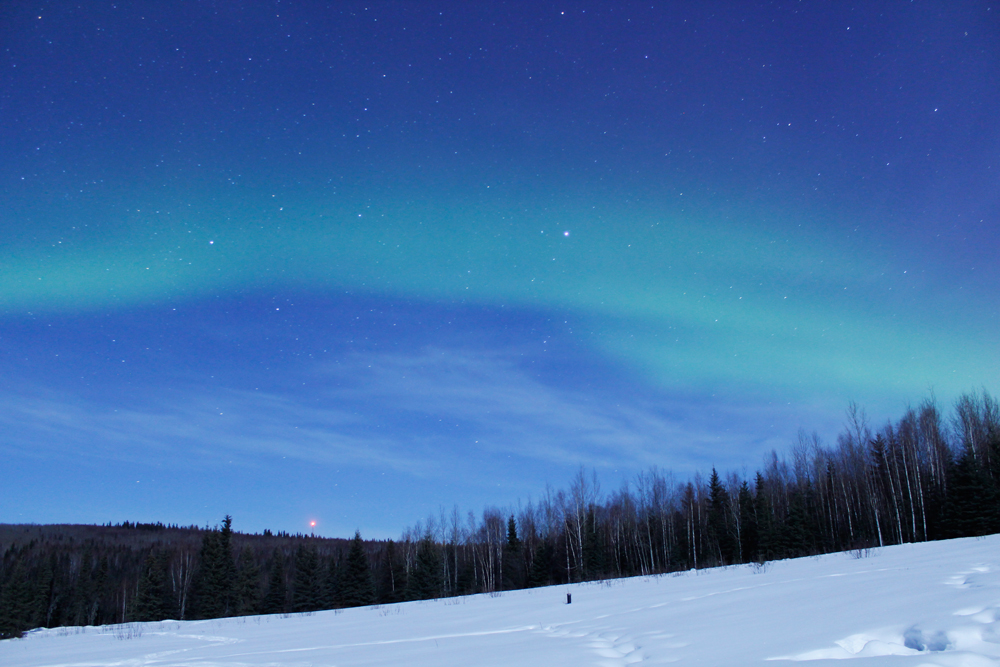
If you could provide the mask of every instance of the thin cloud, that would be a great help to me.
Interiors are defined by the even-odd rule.
[[[786,419],[781,410],[761,405],[721,404],[717,401],[621,395],[554,386],[513,362],[511,353],[427,348],[412,354],[381,353],[356,356],[310,371],[309,393],[278,394],[230,388],[176,392],[167,397],[110,407],[54,394],[0,397],[0,424],[5,434],[0,446],[23,455],[89,457],[147,464],[188,465],[195,461],[256,467],[281,457],[341,468],[389,469],[416,477],[480,474],[468,462],[512,459],[540,463],[545,469],[571,470],[581,465],[600,469],[637,470],[654,464],[688,472],[720,460],[751,456],[750,464],[771,447],[783,449],[799,425]],[[730,425],[730,437],[720,437],[720,423]],[[781,423],[782,429],[767,431],[767,423]]]
[[[356,417],[337,410],[306,407],[280,396],[233,390],[225,390],[143,408],[136,407],[108,409],[64,398],[11,398],[0,400],[0,423],[7,435],[3,441],[9,451],[37,456],[70,455],[146,463],[157,462],[228,461],[244,465],[267,465],[253,455],[291,458],[325,464],[350,464],[362,466],[386,466],[398,469],[418,469],[423,462],[398,451],[394,442],[384,437],[358,436],[349,432],[359,423]]]
[[[741,433],[739,427],[774,420],[786,411],[765,406],[721,405],[716,401],[666,399],[657,407],[649,397],[624,397],[552,386],[509,360],[517,356],[502,352],[459,351],[427,348],[419,354],[367,356],[326,368],[321,372],[351,383],[349,389],[332,392],[331,399],[388,404],[396,412],[449,420],[474,437],[479,451],[514,455],[562,465],[605,467],[629,467],[655,464],[686,468],[701,464],[706,451],[727,459],[750,448],[757,453],[790,441],[783,434],[772,437],[758,435],[752,427]],[[735,427],[728,442],[719,437],[719,422]],[[799,425],[787,424],[790,434]]]

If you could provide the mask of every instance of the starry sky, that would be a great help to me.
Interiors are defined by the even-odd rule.
[[[93,523],[130,520],[206,525],[232,513],[239,530],[315,531],[330,536],[392,537],[431,514],[526,502],[566,483],[581,466],[595,470],[608,492],[653,465],[684,479],[712,468],[752,474],[768,450],[787,451],[801,427],[833,443],[850,400],[864,406],[876,426],[933,394],[945,408],[964,390],[1000,390],[1000,7],[987,2],[457,2],[110,2],[14,2],[0,9],[0,522]]]

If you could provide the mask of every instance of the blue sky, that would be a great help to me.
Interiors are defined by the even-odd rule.
[[[49,2],[0,8],[0,364],[0,447],[5,459],[0,522],[215,521],[228,512],[241,530],[302,530],[315,519],[322,534],[391,536],[442,508],[513,504],[563,484],[581,466],[594,468],[609,489],[653,464],[685,476],[711,468],[752,472],[769,449],[785,450],[801,427],[832,440],[852,399],[880,422],[933,393],[946,407],[959,392],[994,385],[998,368],[999,36],[996,9],[984,2],[883,5],[700,3],[687,6],[626,3],[246,3],[93,3],[79,8]]]

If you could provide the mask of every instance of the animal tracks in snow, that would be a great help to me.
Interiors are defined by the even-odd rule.
[[[642,662],[645,657],[641,652],[640,647],[628,637],[619,637],[615,635],[604,634],[593,636],[589,642],[589,648],[601,658],[596,664],[606,667],[619,667]]]
[[[660,633],[648,633],[634,636],[626,634],[620,634],[616,631],[608,632],[582,632],[578,630],[571,631],[565,629],[544,628],[540,630],[551,637],[567,637],[581,640],[582,645],[598,657],[593,664],[602,667],[622,667],[644,662],[648,659],[642,649],[643,639],[659,639],[658,646],[664,649],[664,639],[669,639],[674,636]],[[674,643],[673,648],[685,647],[687,643]],[[661,657],[657,663],[672,662],[669,658],[665,660]]]
[[[802,661],[859,658],[874,658],[886,656],[921,656],[919,664],[924,667],[934,665],[972,667],[1000,665],[1000,599],[993,604],[969,606],[952,611],[950,620],[944,617],[937,628],[927,629],[916,624],[903,628],[897,626],[855,634],[836,641],[835,646],[768,659]],[[948,577],[941,583],[960,590],[982,589],[985,585],[978,579],[992,570],[988,565],[978,564]]]
[[[953,586],[960,589],[966,589],[972,587],[976,587],[980,585],[977,581],[977,575],[984,574],[990,572],[990,566],[981,564],[971,567],[969,570],[963,571],[951,576],[944,582],[946,585]]]

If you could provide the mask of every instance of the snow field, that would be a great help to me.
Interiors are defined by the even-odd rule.
[[[604,667],[675,664],[725,666],[803,662],[818,666],[847,658],[860,667],[866,664],[963,667],[1000,666],[1000,539],[997,535],[784,561],[648,577],[297,615],[279,615],[183,622],[173,621],[115,626],[35,630],[24,639],[0,642],[0,664],[4,667],[175,667],[352,666],[356,665],[477,666],[591,665]],[[572,593],[574,603],[566,605],[566,593]]]

